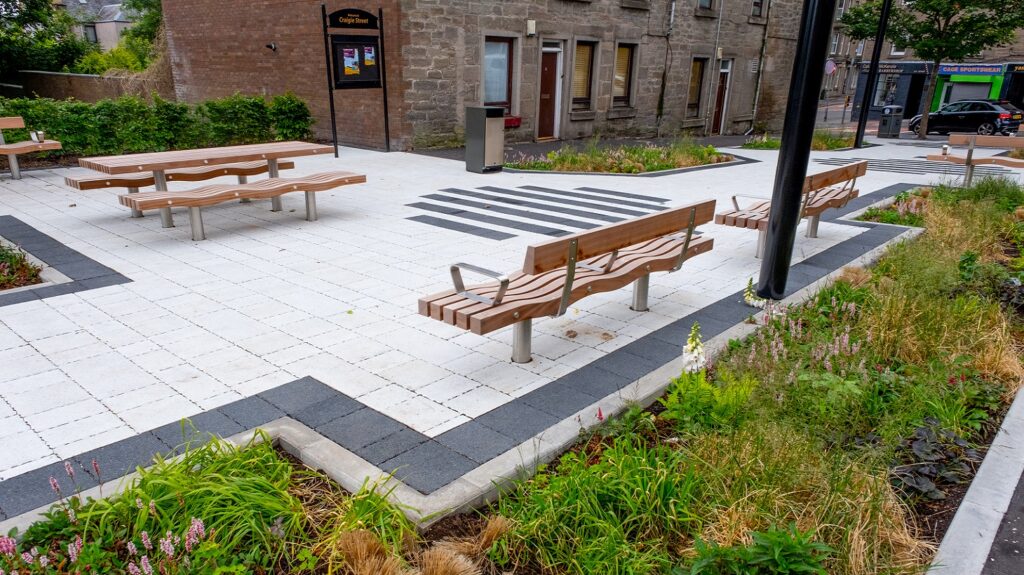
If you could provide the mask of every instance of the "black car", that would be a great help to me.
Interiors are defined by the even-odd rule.
[[[951,132],[975,132],[982,135],[1008,134],[1017,132],[1024,113],[1009,102],[1001,100],[962,100],[943,106],[938,110],[929,114],[928,133],[947,134]],[[910,119],[909,129],[915,133],[919,133],[921,114]]]

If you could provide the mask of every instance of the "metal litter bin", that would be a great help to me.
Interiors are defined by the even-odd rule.
[[[466,128],[465,132],[466,142],[466,168],[468,172],[483,173],[501,171],[504,161],[504,108],[491,106],[466,107]]]
[[[889,105],[884,107],[880,120],[877,136],[880,138],[899,138],[902,130],[903,112],[903,107],[898,105]]]

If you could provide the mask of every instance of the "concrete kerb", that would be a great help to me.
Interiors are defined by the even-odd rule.
[[[465,474],[437,491],[425,495],[406,485],[362,458],[290,417],[283,417],[265,425],[230,436],[226,440],[240,447],[253,441],[255,432],[260,429],[277,445],[310,467],[321,470],[347,490],[355,492],[368,485],[373,485],[423,530],[447,515],[470,510],[493,501],[517,480],[533,475],[539,465],[549,462],[572,446],[584,432],[600,424],[598,409],[607,417],[618,415],[633,405],[647,406],[661,396],[682,370],[682,359],[677,358],[650,372],[627,386],[580,410],[512,449]],[[727,348],[730,339],[742,338],[758,330],[758,325],[741,322],[705,342],[707,357],[715,357]],[[866,267],[877,261],[890,245],[918,236],[923,229],[909,228],[906,231],[848,263]],[[782,300],[782,304],[798,304],[810,298],[842,272],[841,267]],[[98,498],[102,492],[108,497],[119,493],[140,475],[133,473],[82,492],[81,496]],[[21,531],[40,518],[53,505],[47,505],[0,523],[0,533],[16,527]],[[1024,414],[1020,418],[1020,433],[1024,435]],[[1018,401],[1020,409],[1024,413],[1024,401]]]
[[[984,568],[1004,515],[1008,508],[1019,479],[1024,471],[1024,449],[1021,442],[1024,438],[1024,388],[1017,393],[1009,409],[1000,429],[946,532],[930,569],[930,574],[947,575],[980,574]]]

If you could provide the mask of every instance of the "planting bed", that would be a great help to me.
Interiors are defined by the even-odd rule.
[[[715,164],[733,161],[733,157],[718,151],[712,146],[702,146],[688,140],[680,140],[663,146],[652,145],[622,146],[614,148],[601,148],[595,141],[582,150],[566,147],[541,157],[529,157],[524,155],[516,160],[505,164],[506,168],[533,171],[588,173],[640,174]]]
[[[43,282],[40,276],[41,268],[29,261],[25,253],[17,247],[9,245],[0,240],[0,291],[37,284]]]
[[[932,188],[921,216],[926,231],[918,239],[894,246],[871,270],[852,268],[801,306],[751,309],[751,319],[762,327],[706,363],[697,332],[683,348],[689,370],[651,407],[638,406],[584,434],[573,448],[479,513],[449,516],[418,536],[402,513],[371,485],[352,495],[260,441],[238,450],[216,442],[187,452],[180,462],[159,462],[120,496],[81,505],[65,498],[15,546],[14,540],[0,540],[0,568],[22,572],[143,572],[142,555],[155,573],[368,573],[420,575],[503,573],[639,574],[916,573],[924,571],[1024,372],[1021,362],[1024,224],[1015,217],[1024,193],[1015,183],[985,179],[971,189]],[[54,485],[69,492],[73,474],[91,471],[73,468]]]

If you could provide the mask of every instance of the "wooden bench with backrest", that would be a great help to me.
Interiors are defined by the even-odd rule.
[[[249,176],[263,174],[269,172],[269,165],[265,160],[232,164],[223,164],[168,170],[165,174],[166,181],[184,181],[191,182],[202,181],[225,176],[237,176],[239,184],[247,184]],[[150,172],[114,175],[103,174],[97,175],[92,174],[69,176],[65,176],[65,184],[70,187],[82,191],[120,187],[127,188],[129,194],[138,193],[140,188],[155,185],[155,176]],[[295,164],[291,161],[279,161],[278,170],[294,168]],[[142,217],[142,212],[132,209],[132,217]]]
[[[272,178],[244,184],[232,184],[210,185],[186,191],[155,191],[121,195],[119,199],[121,204],[138,211],[176,207],[188,207],[193,241],[197,241],[206,239],[202,218],[201,208],[235,200],[244,200],[276,198],[291,192],[305,192],[306,219],[313,222],[318,218],[314,193],[336,188],[341,186],[366,182],[365,175],[341,171],[337,171],[292,178]]]
[[[862,161],[807,176],[804,181],[801,211],[801,218],[808,218],[806,237],[817,237],[818,226],[822,213],[831,208],[841,208],[860,194],[856,186],[857,178],[866,174],[868,162]],[[733,210],[717,214],[714,221],[718,224],[749,229],[755,229],[759,232],[756,257],[761,258],[763,254],[771,205],[771,200],[763,199],[746,207],[740,208],[738,198],[748,196],[733,196]]]
[[[453,289],[419,299],[419,313],[481,335],[513,324],[512,362],[523,363],[530,362],[532,320],[539,317],[564,315],[570,304],[594,293],[612,291],[634,283],[633,310],[646,311],[650,273],[658,271],[677,271],[687,259],[713,249],[712,238],[697,235],[695,227],[711,222],[716,201],[708,200],[574,234],[527,247],[523,270],[508,275],[460,262],[450,267]],[[466,288],[462,276],[462,270],[492,278],[495,282]]]
[[[3,129],[22,129],[26,127],[22,117],[0,117],[0,155],[7,155],[9,167],[13,179],[21,179],[20,168],[17,155],[35,152],[58,150],[62,149],[61,143],[53,140],[44,140],[40,142],[30,140],[8,144],[4,142]]]
[[[986,136],[975,134],[949,134],[948,146],[944,146],[943,153],[928,155],[926,160],[949,162],[966,166],[964,181],[964,186],[970,186],[973,180],[975,167],[979,165],[996,165],[1014,168],[1024,168],[1024,160],[1001,156],[985,158],[974,158],[974,152],[977,147],[998,148],[1007,150],[1018,149],[1024,149],[1024,138],[1000,136]],[[949,146],[967,146],[966,154],[962,156],[950,154]]]

